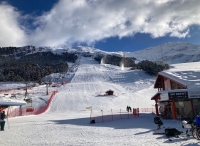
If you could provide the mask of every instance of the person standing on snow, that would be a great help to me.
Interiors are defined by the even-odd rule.
[[[1,131],[4,131],[5,122],[5,118],[7,118],[5,114],[5,112],[4,110],[1,114],[0,112],[0,119]]]
[[[129,111],[132,112],[132,109],[129,105]]]
[[[129,106],[127,106],[126,110],[127,108],[127,112],[129,112]]]

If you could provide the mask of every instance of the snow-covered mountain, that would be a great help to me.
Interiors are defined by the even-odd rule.
[[[200,45],[196,45],[188,43],[174,43],[170,42],[170,43],[163,44],[158,46],[152,47],[147,48],[143,50],[132,52],[113,52],[103,51],[99,49],[90,47],[83,46],[71,47],[73,48],[65,47],[40,47],[28,46],[22,47],[16,51],[16,50],[11,53],[19,58],[22,55],[28,55],[39,52],[49,52],[49,51],[56,54],[60,54],[68,52],[69,53],[73,53],[81,55],[87,55],[93,57],[97,56],[98,55],[108,55],[106,54],[113,55],[121,56],[125,55],[127,57],[132,57],[136,58],[138,62],[142,60],[156,61],[160,61],[165,63],[172,64],[179,63],[196,62],[200,61]],[[0,54],[4,56],[10,55],[11,54]],[[16,47],[12,47],[11,49],[15,48]],[[10,49],[9,47],[6,49]]]
[[[154,47],[150,47],[143,50],[138,51],[129,53],[126,54],[127,57],[134,57],[138,59],[139,60],[144,60],[157,61],[161,61],[170,64],[181,63],[192,62],[196,62],[200,61],[200,46],[188,43],[167,43]]]
[[[103,55],[110,54],[122,56],[123,56],[123,53],[124,53],[126,57],[132,57],[136,58],[138,62],[142,60],[156,61],[160,61],[165,63],[172,64],[179,63],[196,62],[200,61],[200,45],[196,45],[188,43],[174,43],[170,42],[170,43],[163,44],[158,46],[152,47],[147,48],[143,50],[133,52],[109,52],[103,51],[99,49],[88,47],[80,46],[73,48],[68,48],[68,51],[73,52],[85,53],[87,52],[91,54],[93,56],[95,56],[99,54],[105,54]]]

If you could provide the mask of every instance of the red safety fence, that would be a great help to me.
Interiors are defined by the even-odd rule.
[[[46,105],[46,106],[41,109],[35,111],[34,114],[37,115],[42,113],[46,111],[48,108],[52,100],[56,93],[58,93],[58,90],[54,91],[53,91]]]
[[[133,112],[128,112],[125,110],[112,110],[112,109],[109,111],[105,111],[101,110],[100,112],[95,112],[97,111],[93,112],[91,109],[90,120],[90,121],[95,120],[96,123],[101,122],[113,121],[114,120],[127,119],[137,117],[139,117],[139,108],[135,108],[137,109],[133,109]]]
[[[155,111],[156,113],[155,108],[140,108],[140,112],[143,113],[155,113]]]
[[[42,113],[46,111],[48,108],[52,100],[56,93],[58,93],[58,90],[54,91],[51,93],[51,94],[49,99],[47,103],[44,107],[40,109],[36,109],[32,107],[16,107],[18,108],[14,107],[16,108],[12,107],[14,108],[10,107],[6,109],[8,110],[5,110],[7,114],[8,117],[15,117],[19,116],[32,115],[37,115]]]
[[[125,110],[112,110],[112,109],[109,111],[102,111],[104,110],[99,111],[95,111],[95,112],[91,110],[90,119],[90,123],[93,120],[95,120],[95,123],[101,122],[114,121],[114,120],[127,119],[137,117],[141,116],[140,115],[140,113],[150,113],[155,112],[155,109],[153,108],[134,108],[130,111],[132,112],[129,112]]]

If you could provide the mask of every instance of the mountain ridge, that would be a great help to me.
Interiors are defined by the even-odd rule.
[[[156,61],[164,62],[165,63],[170,64],[183,63],[192,62],[196,62],[200,61],[200,45],[196,45],[189,43],[184,43],[180,42],[178,43],[171,42],[163,44],[162,44],[158,46],[150,47],[149,47],[145,49],[133,52],[117,51],[119,52],[111,52],[105,51],[95,48],[83,46],[78,46],[70,48],[68,47],[37,47],[33,46],[15,47],[1,47],[0,50],[1,57],[2,56],[14,55],[17,58],[21,57],[21,56],[39,52],[51,52],[55,54],[62,54],[67,52],[69,53],[73,53],[79,55],[86,55],[94,58],[100,54],[101,54],[101,56],[109,55],[113,55],[123,57],[132,57],[136,58],[136,61],[139,62],[143,60]],[[6,53],[1,50],[7,50],[7,53]]]
[[[196,62],[200,61],[200,45],[196,45],[188,43],[177,43],[169,42],[171,43],[167,43],[154,47],[150,47],[143,50],[138,51],[126,54],[128,55],[126,56],[132,56],[138,59],[138,60],[142,60],[159,61],[164,62],[170,64],[184,63],[191,62]]]

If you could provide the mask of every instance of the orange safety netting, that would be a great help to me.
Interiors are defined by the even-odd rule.
[[[51,93],[51,94],[49,99],[47,103],[43,108],[39,109],[35,109],[32,107],[26,108],[28,107],[23,107],[13,108],[9,107],[7,110],[7,116],[10,117],[24,116],[27,115],[37,115],[42,113],[46,111],[48,108],[52,100],[56,93],[58,93],[58,90],[54,91]]]

